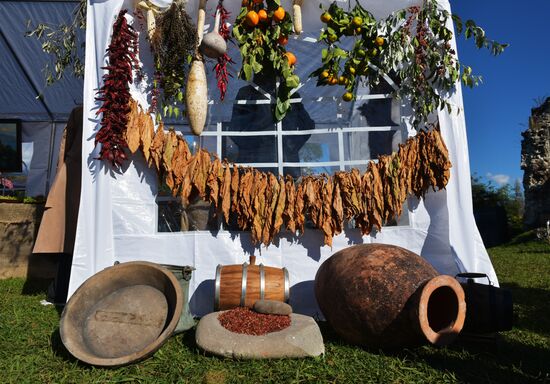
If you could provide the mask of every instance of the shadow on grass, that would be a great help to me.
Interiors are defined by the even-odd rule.
[[[50,337],[51,343],[51,347],[54,355],[68,362],[74,363],[78,363],[79,366],[84,367],[89,367],[80,361],[70,354],[70,353],[65,347],[62,341],[59,328],[56,328],[52,333]]]
[[[428,348],[421,349],[418,354],[412,354],[415,358],[423,361],[435,369],[453,372],[460,382],[475,383],[517,383],[540,382],[550,382],[550,349],[532,346],[499,337],[493,344],[482,344],[462,343],[430,352]]]
[[[22,289],[21,294],[24,295],[32,295],[43,294],[47,296],[49,287],[53,280],[54,279],[48,278],[28,278],[25,282]]]
[[[519,329],[532,331],[550,338],[550,290],[538,288],[532,288],[522,287],[515,283],[502,283],[503,288],[509,289],[512,293],[514,308],[514,326]]]
[[[509,339],[505,334],[492,338],[487,338],[482,340],[474,338],[459,338],[457,342],[447,347],[424,346],[390,350],[363,349],[371,353],[391,357],[421,365],[425,364],[439,371],[452,373],[459,382],[472,383],[511,383],[550,382],[550,349],[539,345],[530,345],[526,342],[520,342]],[[319,322],[325,343],[337,345],[347,345],[343,340],[337,335],[327,322]]]
[[[195,327],[192,328],[181,333],[176,335],[171,336],[171,338],[176,338],[178,342],[192,351],[198,348],[195,341]]]

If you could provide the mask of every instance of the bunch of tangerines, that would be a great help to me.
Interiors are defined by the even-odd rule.
[[[243,0],[241,9],[234,26],[233,33],[241,52],[242,66],[239,76],[248,81],[252,81],[254,74],[264,73],[279,79],[279,86],[276,93],[276,103],[274,114],[277,121],[282,119],[290,107],[290,92],[299,85],[299,77],[293,73],[298,59],[292,52],[287,51],[286,47],[290,35],[294,33],[293,24],[291,16],[281,5],[280,0]]]
[[[322,65],[310,75],[316,77],[318,86],[335,85],[343,85],[347,90],[342,96],[343,101],[351,101],[354,97],[354,89],[361,76],[370,77],[376,76],[377,62],[386,45],[386,38],[378,33],[376,21],[372,15],[358,4],[348,13],[334,3],[322,13],[321,20],[325,25],[318,40],[327,43],[329,48],[323,49],[322,58]],[[345,38],[353,40],[351,49],[343,49]]]
[[[247,10],[244,20],[247,26],[251,28],[257,28],[255,27],[266,28],[273,25],[271,24],[283,23],[287,14],[286,10],[277,2],[275,1],[276,8],[268,12],[267,4],[264,3],[264,0],[242,0],[242,7]],[[297,60],[295,55],[291,52],[285,52],[284,54],[290,65],[296,64]],[[280,33],[276,43],[285,46],[288,42],[288,34],[284,34]],[[238,17],[236,21],[240,21]]]

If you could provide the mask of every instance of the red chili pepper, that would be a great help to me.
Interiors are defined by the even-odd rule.
[[[216,76],[217,80],[217,86],[220,91],[220,100],[224,100],[227,89],[227,86],[229,79],[228,75],[231,76],[227,69],[227,63],[234,63],[230,56],[226,53],[224,55],[218,58],[218,62],[215,67]],[[218,32],[227,42],[231,39],[230,32],[227,21],[230,16],[230,12],[227,11],[223,5],[223,0],[220,0],[217,7],[217,10],[220,14],[220,24]]]
[[[262,335],[284,329],[290,326],[291,320],[289,316],[268,314],[263,314],[252,311],[248,308],[243,307],[239,307],[221,313],[218,317],[220,324],[225,328],[232,332],[237,333],[253,335]]]
[[[132,81],[132,71],[139,68],[137,35],[132,26],[128,25],[125,16],[128,10],[121,10],[113,26],[113,34],[107,51],[109,64],[102,68],[108,72],[103,75],[103,86],[98,90],[96,100],[103,103],[95,114],[102,114],[101,126],[95,137],[95,144],[102,144],[98,159],[109,161],[116,168],[120,167],[127,157],[124,151],[128,146],[125,139],[125,134],[128,118],[130,95],[128,83]]]

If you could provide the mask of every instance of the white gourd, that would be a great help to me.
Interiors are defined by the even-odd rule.
[[[202,56],[198,51],[198,45],[195,54],[188,76],[186,91],[186,108],[189,124],[193,134],[200,136],[204,128],[206,122],[208,97],[207,92],[207,83],[204,62]],[[197,25],[198,41],[199,46],[201,42],[204,28],[206,0],[200,0],[199,5]]]

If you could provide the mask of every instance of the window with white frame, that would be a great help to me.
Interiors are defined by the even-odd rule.
[[[359,87],[355,101],[345,102],[341,97],[345,89],[340,86],[316,87],[316,79],[308,79],[308,75],[318,66],[323,46],[317,43],[313,36],[305,36],[288,42],[288,50],[295,52],[298,59],[296,71],[302,82],[291,98],[292,108],[283,120],[278,122],[274,120],[272,110],[275,103],[274,95],[277,84],[272,80],[256,77],[254,83],[248,83],[236,78],[231,79],[228,94],[223,102],[219,101],[214,76],[209,79],[209,120],[202,135],[198,138],[188,134],[189,128],[177,124],[175,128],[183,133],[192,148],[202,147],[234,163],[281,175],[289,174],[296,179],[305,175],[326,173],[331,174],[356,168],[363,172],[371,160],[376,161],[379,155],[388,154],[398,149],[398,145],[407,139],[407,130],[401,119],[401,104],[390,96],[395,86],[388,78],[375,88]],[[197,201],[184,208],[169,198],[157,198],[159,205],[159,231],[202,230],[221,226],[213,219],[212,208],[208,203]],[[406,211],[394,225],[409,224]],[[229,53],[234,59],[239,57],[239,51],[235,48]],[[239,60],[235,60],[234,70],[240,68]],[[167,217],[172,224],[167,225]]]

